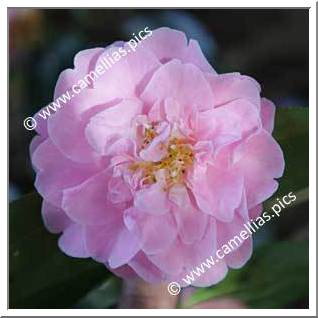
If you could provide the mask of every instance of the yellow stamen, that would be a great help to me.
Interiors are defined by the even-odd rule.
[[[143,172],[144,179],[144,184],[151,184],[156,182],[156,178],[155,175],[158,170],[164,169],[166,174],[165,176],[167,185],[168,188],[175,183],[179,183],[183,182],[185,173],[187,168],[192,165],[193,161],[193,152],[190,146],[185,139],[172,138],[169,142],[167,146],[163,145],[167,148],[167,155],[158,162],[151,162],[147,161],[137,162],[133,163],[130,167],[131,171],[136,171],[140,168]]]

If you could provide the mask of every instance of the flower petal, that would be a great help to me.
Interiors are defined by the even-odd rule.
[[[136,254],[140,249],[140,244],[139,240],[136,235],[131,232],[125,227],[123,227],[117,239],[114,243],[112,247],[112,251],[109,260],[109,264],[111,268],[116,268],[121,266],[129,262]]]
[[[170,210],[170,206],[167,197],[167,192],[163,188],[162,183],[161,185],[159,181],[153,184],[136,192],[135,195],[134,206],[138,209],[145,212],[152,214],[162,214],[166,213]]]
[[[95,175],[79,185],[72,188],[69,188],[63,191],[63,195],[62,208],[71,219],[76,222],[81,224],[90,225],[103,224],[107,222],[109,213],[114,213],[111,211],[117,210],[116,206],[107,200],[107,186],[110,176],[108,172],[104,171]]]
[[[60,151],[55,146],[50,139],[46,139],[34,150],[32,157],[32,163],[37,170],[37,174],[35,184],[35,186],[38,191],[45,199],[45,200],[58,207],[61,207],[62,195],[63,190],[79,184],[94,174],[98,171],[98,165],[88,164],[82,164],[74,162],[64,157]]]
[[[43,199],[41,214],[42,212],[42,216],[45,227],[52,233],[59,233],[63,231],[72,223],[68,216],[67,216],[63,210],[55,206],[44,200]]]
[[[250,77],[242,75],[238,73],[228,73],[226,74],[214,75],[206,74],[206,77],[209,82],[215,98],[214,103],[217,106],[222,105],[236,99],[242,99],[250,101],[251,103],[255,105],[257,109],[260,109],[260,93],[261,89],[259,84],[255,80]]]
[[[80,225],[76,224],[72,224],[64,230],[63,234],[60,237],[58,241],[58,245],[61,250],[66,254],[69,256],[74,257],[85,258],[89,257],[89,255],[86,249],[84,237],[84,227]]]
[[[139,238],[141,245],[143,251],[148,254],[155,254],[163,251],[170,247],[170,246],[177,236],[177,231],[175,222],[173,216],[169,213],[162,215],[152,215],[138,210],[134,208],[128,208],[124,213],[124,221],[128,229],[132,232]]]
[[[181,59],[183,63],[190,63],[194,64],[198,67],[204,72],[207,72],[215,75],[217,74],[216,72],[209,63],[206,59],[202,52],[199,44],[196,40],[190,39],[188,47],[183,51],[183,55]]]
[[[147,282],[152,283],[157,283],[161,282],[164,278],[163,274],[154,264],[149,261],[147,257],[144,253],[140,251],[140,252],[136,254],[134,258],[129,262],[129,266],[143,279]]]
[[[261,115],[263,128],[269,132],[270,133],[272,133],[274,127],[275,111],[275,105],[269,100],[265,98],[262,98],[261,101]]]
[[[249,137],[246,142],[236,149],[234,156],[235,168],[240,174],[244,175],[244,181],[246,192],[248,208],[251,208],[269,198],[277,189],[278,185],[274,178],[278,178],[282,176],[284,169],[284,160],[282,150],[269,133],[262,129],[260,132]]]
[[[231,249],[231,252],[223,257],[228,265],[233,268],[239,268],[243,266],[248,260],[252,254],[252,240],[251,235],[244,226],[245,221],[239,215],[235,215],[232,222],[217,222],[217,226],[218,248],[222,248],[224,244]],[[245,231],[247,235],[240,236],[241,231]]]
[[[168,61],[174,58],[181,57],[184,51],[187,46],[187,39],[184,33],[180,31],[174,30],[166,27],[162,27],[153,31],[152,32],[151,36],[150,36],[142,42],[140,44],[141,48],[149,50],[162,62]]]
[[[226,145],[245,137],[250,133],[261,127],[261,124],[258,112],[253,104],[246,100],[236,99],[220,107],[203,112],[198,113],[197,124],[197,134],[198,138],[206,140],[207,139],[212,140],[216,148]]]
[[[131,99],[129,100],[124,100],[120,103],[97,114],[91,118],[85,130],[85,133],[88,141],[95,151],[101,155],[107,155],[108,147],[120,138],[133,137],[135,127],[132,127],[132,121],[137,115],[141,113],[142,105],[140,101]]]
[[[180,239],[175,240],[173,244],[171,244],[170,248],[163,252],[153,255],[148,256],[149,260],[165,273],[169,275],[172,278],[178,278],[182,274],[188,273],[197,266],[199,266],[203,260],[211,255],[215,252],[216,246],[216,225],[214,219],[210,218],[204,235],[201,240],[193,244],[186,244],[182,243]]]
[[[241,199],[243,188],[243,178],[234,170],[223,170],[208,164],[206,167],[198,166],[194,168],[192,173],[188,179],[190,187],[194,195],[199,208],[204,212],[213,216],[220,220],[227,222],[232,220],[235,209],[239,206]]]
[[[162,66],[156,71],[141,95],[141,98],[146,104],[151,105],[158,101],[162,101],[169,97],[174,99],[189,113],[193,108],[201,110],[212,108],[214,99],[211,89],[202,72],[195,66],[191,64],[181,64],[181,62],[177,60],[172,60],[172,61]]]

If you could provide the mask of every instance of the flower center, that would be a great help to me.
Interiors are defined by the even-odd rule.
[[[167,144],[162,144],[162,147],[165,147],[167,152],[166,156],[159,161],[155,162],[149,161],[136,162],[131,165],[130,168],[133,172],[141,169],[143,173],[143,177],[142,184],[152,184],[157,182],[156,176],[156,172],[162,169],[165,171],[165,177],[167,189],[176,183],[183,183],[185,174],[187,168],[192,165],[194,156],[191,146],[186,139],[172,137]],[[144,144],[149,144],[156,135],[146,129],[145,133]]]

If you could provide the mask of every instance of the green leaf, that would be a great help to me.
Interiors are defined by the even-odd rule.
[[[17,201],[10,204],[9,228],[9,260],[10,264],[9,283],[9,308],[68,308],[72,306],[89,291],[110,276],[106,267],[90,259],[80,259],[68,257],[60,251],[57,245],[57,235],[50,234],[44,227],[41,217],[41,198],[36,194],[30,194]]]
[[[298,242],[286,241],[263,246],[255,251],[251,261],[244,268],[237,270],[231,270],[227,277],[218,285],[207,288],[198,289],[191,297],[186,305],[188,307],[206,300],[222,296],[229,296],[237,298],[243,301],[251,308],[287,308],[291,306],[292,302],[302,300],[309,296],[309,277],[308,273],[309,269],[308,260],[308,241]]]
[[[275,128],[273,134],[274,138],[278,141],[282,148],[285,160],[285,169],[283,177],[279,181],[280,184],[277,196],[286,194],[291,191],[296,191],[308,187],[309,173],[309,125],[308,108],[278,108],[276,112]]]

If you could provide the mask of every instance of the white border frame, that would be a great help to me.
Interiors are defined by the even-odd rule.
[[[0,290],[0,314],[7,316],[101,316],[109,315],[116,316],[124,315],[137,316],[169,315],[174,316],[291,316],[316,316],[316,310],[316,106],[316,1],[283,1],[279,0],[255,1],[240,0],[240,2],[226,0],[209,2],[202,0],[193,1],[189,0],[157,0],[149,2],[142,0],[137,0],[132,3],[126,0],[118,0],[112,3],[105,3],[106,7],[101,6],[102,2],[97,0],[90,0],[88,7],[83,0],[80,7],[84,8],[99,7],[103,8],[120,7],[156,7],[160,8],[181,7],[209,8],[209,6],[227,8],[227,7],[240,8],[248,7],[259,8],[273,7],[282,8],[296,7],[301,8],[310,7],[309,36],[310,49],[309,58],[310,65],[309,70],[310,88],[309,101],[310,105],[309,128],[310,135],[309,142],[310,153],[309,166],[310,171],[309,186],[310,200],[309,209],[310,213],[309,232],[309,249],[310,253],[309,272],[310,276],[309,283],[309,309],[186,309],[59,309],[7,309],[8,299],[7,281],[8,265],[8,244],[7,229],[8,221],[7,208],[8,202],[7,197],[8,191],[7,182],[2,182],[0,190],[1,213],[0,232],[1,238],[0,242],[1,250],[1,255],[6,255],[7,262],[0,262],[0,279],[1,283]],[[7,7],[14,7],[66,7],[72,7],[79,4],[79,1],[61,0],[44,0],[40,2],[33,0],[26,2],[19,0],[6,0],[0,3],[0,36],[3,47],[7,41]],[[6,96],[8,102],[8,51],[1,49],[1,82],[6,84],[0,86],[1,97]],[[8,148],[8,122],[4,119],[9,117],[3,104],[0,111],[3,122],[0,128],[0,149]],[[0,174],[3,180],[8,177],[8,158],[2,158]],[[2,98],[4,105],[6,99]],[[7,136],[6,140],[3,136]]]

